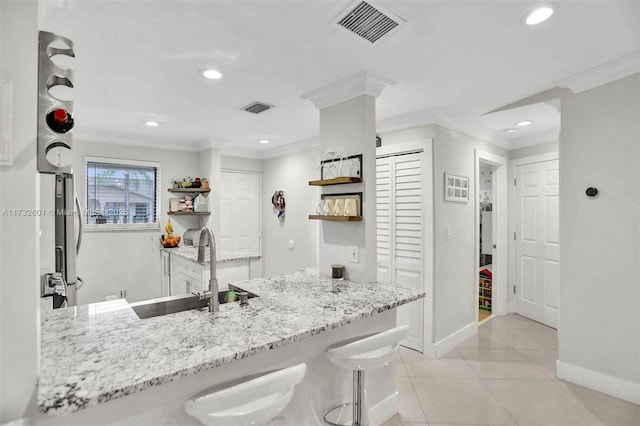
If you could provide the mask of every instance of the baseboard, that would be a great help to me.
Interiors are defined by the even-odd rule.
[[[604,374],[581,367],[559,361],[556,361],[556,374],[557,378],[621,399],[636,404],[640,404],[640,384]]]
[[[380,425],[395,415],[399,410],[399,393],[396,391],[383,400],[369,408],[368,412],[369,424],[372,426]]]
[[[478,323],[473,322],[435,343],[425,343],[425,351],[428,356],[435,358],[441,357],[461,343],[470,337],[474,336],[477,332]]]

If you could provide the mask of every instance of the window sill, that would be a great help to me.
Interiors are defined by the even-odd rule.
[[[84,232],[97,232],[120,231],[130,232],[141,231],[156,231],[160,229],[160,223],[145,223],[141,224],[84,224]]]

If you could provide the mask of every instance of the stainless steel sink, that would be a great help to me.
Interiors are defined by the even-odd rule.
[[[206,308],[208,305],[208,300],[200,300],[195,296],[191,294],[184,294],[180,295],[172,296],[147,300],[139,302],[131,303],[130,306],[135,312],[139,318],[143,319],[196,309]],[[221,304],[228,303],[227,296],[228,291],[218,291],[218,299]],[[229,287],[237,293],[244,290],[235,287]],[[258,297],[255,294],[248,292],[248,298]]]

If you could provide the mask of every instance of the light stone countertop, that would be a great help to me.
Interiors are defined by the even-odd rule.
[[[236,282],[236,286],[261,296],[250,300],[248,307],[240,307],[238,303],[222,304],[218,314],[209,313],[206,309],[188,311],[140,320],[124,299],[42,312],[41,361],[38,395],[38,404],[42,412],[49,414],[61,414],[73,412],[244,358],[336,328],[424,297],[424,292],[391,284],[339,281],[337,294],[331,291],[333,279],[309,270],[286,275]]]
[[[261,259],[261,255],[257,254],[253,254],[245,251],[217,250],[216,257],[217,263],[245,260]],[[181,257],[193,262],[197,262],[198,252],[198,247],[181,245],[181,246],[170,248],[161,247],[160,249],[165,252]],[[205,263],[209,264],[209,250],[207,246],[205,253]]]

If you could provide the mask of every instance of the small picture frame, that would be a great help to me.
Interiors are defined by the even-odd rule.
[[[445,201],[458,202],[465,203],[469,201],[469,178],[445,172],[444,180],[445,184],[444,192],[445,196]]]

